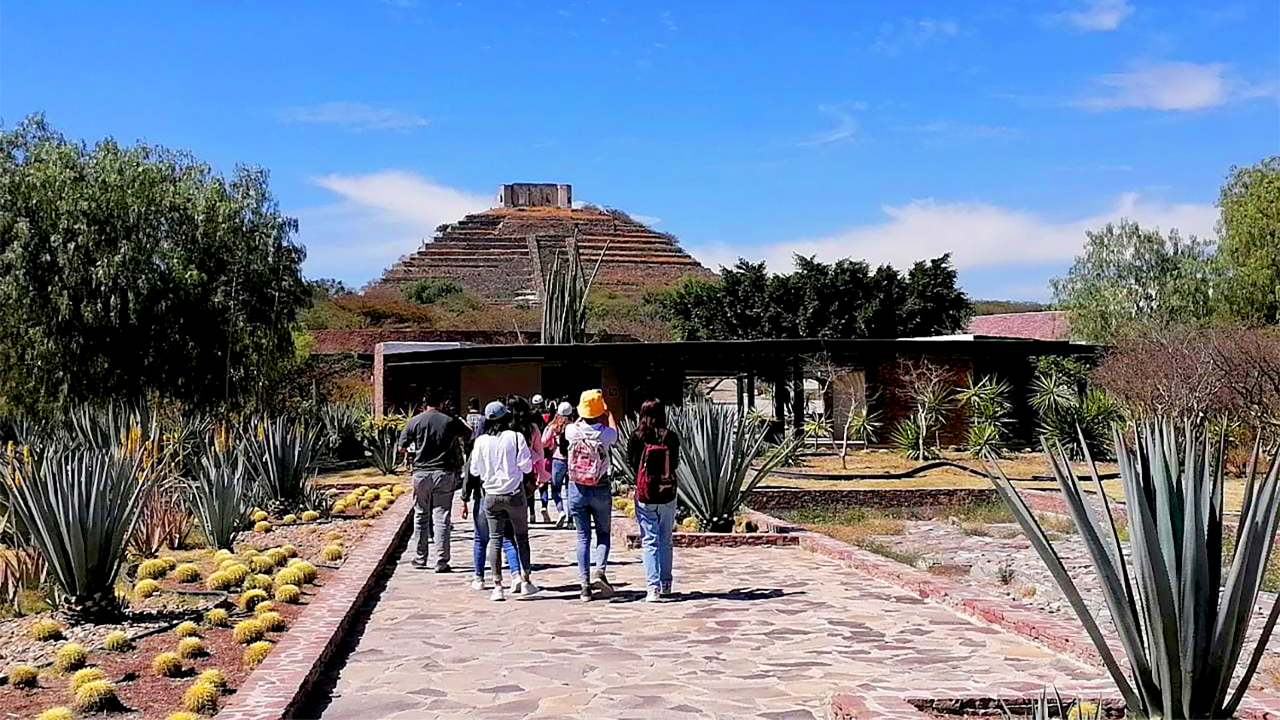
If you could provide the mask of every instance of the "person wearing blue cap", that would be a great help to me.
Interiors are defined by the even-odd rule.
[[[540,591],[531,578],[531,557],[528,532],[526,495],[523,486],[525,475],[533,470],[533,459],[530,447],[523,435],[512,429],[512,416],[505,404],[495,400],[485,407],[485,433],[476,440],[469,464],[471,472],[481,479],[485,494],[483,503],[489,531],[489,561],[493,569],[494,585],[491,600],[500,601],[505,599],[501,570],[502,541],[504,537],[513,539],[518,553],[519,568],[511,568],[520,575],[515,588],[521,597],[528,598]]]

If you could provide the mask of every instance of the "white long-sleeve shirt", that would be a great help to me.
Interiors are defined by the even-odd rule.
[[[512,430],[507,430],[498,435],[481,435],[475,442],[470,460],[470,471],[481,479],[485,494],[511,494],[520,489],[524,474],[532,471],[533,465],[532,454],[528,444],[522,435]]]

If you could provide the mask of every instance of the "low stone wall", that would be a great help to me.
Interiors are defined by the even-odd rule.
[[[773,489],[753,491],[748,501],[748,506],[763,512],[821,507],[856,507],[881,508],[932,507],[999,502],[1000,498],[994,488],[920,489],[887,489]]]
[[[293,624],[263,663],[257,667],[218,714],[219,720],[278,720],[292,716],[303,701],[331,655],[339,646],[355,617],[355,613],[377,584],[377,577],[388,564],[394,562],[398,551],[412,532],[413,503],[410,497],[392,505],[388,512],[372,526],[352,553]]]
[[[775,532],[753,533],[698,533],[678,532],[673,534],[673,547],[768,547],[799,546],[799,536]],[[626,545],[628,549],[637,549],[641,547],[640,535],[630,532],[626,537]]]

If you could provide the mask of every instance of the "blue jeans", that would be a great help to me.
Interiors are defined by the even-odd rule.
[[[476,497],[472,502],[471,510],[474,530],[473,555],[473,562],[474,574],[479,577],[484,577],[486,564],[486,553],[489,537],[489,528],[488,521],[485,515],[481,497]],[[516,549],[511,539],[504,538],[503,548],[507,563],[513,574],[519,574],[520,568]],[[498,574],[495,568],[495,576]]]
[[[592,522],[594,518],[595,530],[594,559],[597,573],[602,575],[606,572],[610,543],[610,534],[612,507],[611,492],[607,479],[598,486],[583,486],[570,480],[567,491],[568,511],[574,522],[577,535],[577,560],[581,584],[587,584],[591,578],[592,554]]]
[[[558,512],[563,513],[564,509],[562,490],[566,482],[567,474],[567,461],[553,458],[551,468],[551,475],[550,490],[552,499]]]
[[[661,504],[635,503],[635,516],[640,528],[647,585],[654,589],[671,586],[672,578],[673,548],[672,536],[676,506],[675,500]]]

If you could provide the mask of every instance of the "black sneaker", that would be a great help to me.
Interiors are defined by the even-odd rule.
[[[443,565],[439,565],[435,567],[434,572],[438,574],[442,574],[451,573],[452,569],[450,565],[445,564]]]
[[[415,559],[411,563],[412,567],[416,569],[426,569],[428,566],[428,562]]]
[[[604,573],[599,573],[591,585],[592,590],[599,594],[602,599],[606,599],[610,597],[614,594],[614,590]]]
[[[592,588],[590,584],[585,583],[581,585],[580,596],[580,600],[583,602],[589,602],[593,599],[592,594]]]

